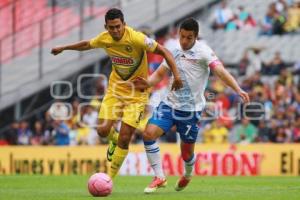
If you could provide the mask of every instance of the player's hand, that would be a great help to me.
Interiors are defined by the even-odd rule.
[[[171,90],[177,90],[183,87],[183,84],[181,79],[179,78],[181,77],[174,77],[174,79]]]
[[[250,101],[250,99],[248,93],[242,90],[241,89],[238,93],[238,94],[242,99],[244,103],[249,103]]]
[[[52,48],[51,53],[51,54],[56,55],[57,55],[63,52],[64,50],[64,48],[62,47],[54,47],[56,48]]]
[[[142,90],[146,89],[150,87],[151,87],[149,83],[145,78],[141,77],[139,77],[135,78],[132,82],[134,84],[135,88],[135,89]]]

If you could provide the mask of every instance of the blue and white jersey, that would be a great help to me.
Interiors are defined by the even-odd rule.
[[[173,75],[170,82],[168,93],[164,99],[163,102],[168,105],[174,109],[184,111],[202,111],[204,107],[206,102],[204,94],[206,88],[209,75],[211,69],[221,62],[220,61],[210,47],[204,42],[196,41],[193,47],[186,51],[182,50],[178,40],[178,45],[172,52],[175,59],[178,70],[179,70],[180,76],[183,82],[183,87],[175,91],[171,91],[171,87],[173,82]],[[165,60],[162,64],[169,68]]]

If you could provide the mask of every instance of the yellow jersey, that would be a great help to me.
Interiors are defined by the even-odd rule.
[[[119,97],[133,100],[139,102],[147,102],[149,93],[147,89],[147,91],[134,91],[134,88],[128,84],[130,81],[139,76],[146,79],[148,76],[148,65],[146,51],[152,52],[156,49],[157,45],[156,41],[148,37],[142,33],[135,30],[125,25],[125,31],[123,36],[121,40],[117,41],[114,40],[107,31],[101,33],[97,36],[89,41],[92,48],[103,48],[106,52],[110,58],[112,62],[112,72],[110,76],[107,90],[107,94],[111,94]]]

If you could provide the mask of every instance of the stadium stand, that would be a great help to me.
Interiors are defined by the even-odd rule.
[[[48,86],[51,81],[58,78],[63,78],[82,69],[89,64],[94,63],[99,59],[99,55],[103,58],[104,54],[97,51],[91,53],[71,54],[65,59],[51,57],[48,50],[52,45],[93,37],[103,30],[103,12],[107,7],[120,5],[119,1],[85,1],[65,0],[61,1],[49,1],[51,4],[40,4],[44,5],[43,9],[47,10],[49,6],[54,6],[52,2],[58,2],[53,10],[59,10],[50,16],[51,19],[45,18],[43,22],[30,25],[30,28],[26,28],[17,36],[9,36],[1,41],[1,58],[6,60],[11,59],[11,54],[15,58],[7,63],[2,63],[1,90],[0,109],[8,106],[16,102],[21,99],[25,98],[37,91]],[[158,2],[159,10],[155,11],[155,1],[147,1],[149,5],[148,13],[140,12],[135,12],[146,5],[140,1],[123,1],[123,9],[129,24],[135,24],[136,27],[140,26],[147,22],[151,24],[151,20],[155,20],[154,25],[156,30],[165,26],[176,19],[170,13],[174,8],[171,6],[167,6],[171,1],[166,1]],[[208,1],[204,1],[200,3],[194,2],[187,4],[183,1],[171,4],[175,7],[179,6],[183,9],[177,19],[206,5]],[[86,19],[82,17],[82,23],[78,23],[78,18],[81,12],[84,17],[85,10],[89,10],[89,12],[94,12],[93,17],[88,16]],[[23,53],[25,49],[30,50],[30,54],[26,57],[18,57],[16,53]],[[23,47],[17,47],[16,39],[20,37],[18,40],[26,41]],[[80,58],[80,63],[75,67],[71,62]],[[48,39],[49,30],[50,29],[52,40]],[[28,88],[20,90],[20,86]],[[80,8],[80,2],[85,3]],[[51,29],[52,22],[55,27]],[[41,34],[46,31],[46,35]],[[29,86],[30,83],[36,84]],[[19,67],[25,65],[27,67]],[[47,79],[44,75],[47,74]],[[42,31],[45,27],[46,30]],[[6,6],[12,6],[11,4]],[[147,17],[141,17],[142,15]]]
[[[226,1],[231,15],[241,12],[237,9],[241,6],[253,17],[257,25],[253,28],[230,30],[231,31],[225,30],[226,31],[220,29],[216,30],[211,29],[211,25],[214,14],[220,8],[220,4],[215,5],[209,12],[202,14],[199,20],[202,25],[201,29],[203,38],[205,38],[212,47],[225,63],[236,63],[241,59],[242,53],[236,53],[239,52],[243,52],[250,47],[257,47],[264,48],[266,49],[261,53],[265,61],[270,60],[276,51],[282,51],[282,55],[283,59],[292,62],[298,61],[299,57],[300,47],[297,45],[290,45],[292,44],[296,44],[300,42],[299,32],[299,24],[297,30],[293,33],[281,35],[272,35],[272,37],[265,35],[260,35],[261,30],[260,26],[263,22],[264,17],[274,1],[270,0],[264,1],[257,0],[249,1],[248,0],[241,2],[237,0]],[[282,1],[285,2],[289,2],[290,8],[299,3],[296,1]],[[286,17],[287,13],[284,14]]]
[[[31,112],[35,104],[40,104],[38,94],[49,90],[49,85],[55,80],[63,80],[73,76],[88,67],[95,66],[93,69],[99,67],[99,60],[106,58],[102,51],[97,51],[82,53],[67,53],[65,58],[54,57],[49,54],[49,49],[55,45],[77,41],[85,38],[89,38],[93,37],[103,30],[103,15],[108,7],[121,7],[126,17],[126,22],[134,27],[138,27],[146,24],[150,24],[152,29],[156,31],[167,26],[171,23],[202,8],[212,1],[207,0],[199,2],[186,0],[176,2],[169,0],[159,1],[151,0],[146,3],[139,0],[129,1],[130,0],[112,1],[103,0],[99,1],[91,0],[86,1],[70,0],[55,1],[57,0],[39,1],[39,5],[33,5],[44,12],[43,13],[30,11],[24,11],[24,7],[30,8],[32,1],[17,0],[19,1],[9,1],[0,8],[7,7],[6,17],[13,19],[7,21],[7,32],[8,36],[3,38],[0,43],[1,49],[0,58],[1,62],[0,69],[0,110],[4,113],[9,111],[10,119],[6,118],[1,121],[2,125],[13,119],[11,118],[19,119],[24,118],[25,113]],[[18,31],[16,31],[14,20],[16,10],[21,13],[19,15],[28,19],[21,19]],[[174,10],[180,7],[181,13],[175,13]],[[31,102],[29,107],[22,107],[29,102]],[[6,23],[5,20],[1,19],[1,23]],[[21,42],[20,46],[16,41]],[[144,6],[148,8],[143,10]],[[37,19],[43,19],[39,22]]]
[[[202,3],[205,8],[193,14],[199,21],[201,27],[199,36],[207,42],[239,81],[243,89],[249,92],[252,101],[260,104],[252,109],[263,107],[263,112],[256,112],[255,115],[263,116],[262,120],[250,120],[251,112],[247,118],[243,117],[235,118],[244,108],[239,99],[232,91],[225,89],[221,82],[211,77],[207,90],[207,97],[210,106],[220,106],[223,113],[215,116],[211,113],[209,105],[203,116],[204,120],[199,123],[200,129],[198,142],[207,143],[238,143],[245,144],[257,142],[291,143],[300,141],[300,83],[299,79],[300,59],[300,41],[299,26],[291,32],[287,31],[281,34],[262,34],[262,25],[269,8],[274,4],[280,9],[285,10],[286,23],[288,23],[289,9],[296,9],[297,1],[279,0],[275,1],[271,0],[246,0],[242,2],[237,0],[228,0],[226,7],[240,18],[245,19],[245,15],[253,18],[250,26],[246,27],[239,22],[230,19],[220,28],[213,28],[213,14],[225,1],[209,2]],[[20,122],[13,123],[3,136],[3,143],[18,144],[18,136],[21,132],[28,144],[55,144],[55,128],[60,124],[51,121],[49,110],[33,122],[43,123],[41,132],[39,126],[31,122],[30,126]],[[81,122],[77,121],[78,112],[73,113],[72,119],[64,122],[70,128],[69,135],[69,144],[74,145],[86,144],[93,145],[107,141],[97,141],[95,130],[87,128],[85,124],[94,123],[99,103],[95,97],[89,102],[75,95],[75,99],[68,100],[76,111],[80,102],[89,103],[81,112]],[[149,4],[149,10],[135,15],[129,15],[134,10],[139,10],[141,5],[128,6],[128,2],[124,1],[124,12],[128,17],[127,22],[140,26],[146,24],[153,33],[163,27],[172,24],[176,26],[180,17],[173,19],[171,15],[156,19],[151,18],[151,13],[154,9],[153,4]],[[102,94],[106,84],[104,80],[98,79],[92,79],[85,87],[91,94],[96,95]],[[42,69],[47,73],[51,73],[64,64],[56,58],[44,56],[44,62],[53,64]],[[77,30],[69,30],[67,37],[58,38],[48,44],[69,42],[76,40]],[[9,86],[8,82],[18,80],[19,76],[13,75],[17,69],[12,65],[10,69],[6,69],[10,74],[5,83],[8,85],[5,91],[14,90],[17,86]],[[164,80],[152,93],[152,101],[157,100],[164,93],[168,80]],[[173,31],[168,35],[161,34],[157,40],[164,44],[171,45],[176,36]],[[93,21],[89,21],[83,26],[91,32],[85,33],[84,37],[90,37],[99,30]],[[166,7],[166,14],[177,8],[171,1],[159,1],[160,10]],[[150,71],[154,71],[162,59],[148,54]],[[38,67],[29,69],[22,69],[25,75],[33,79],[38,77]],[[163,136],[162,141],[177,142],[175,129]],[[81,55],[80,66],[86,66],[88,62],[83,62],[84,58],[94,59],[98,52]],[[38,66],[34,63],[38,61],[37,54],[31,56],[31,61],[18,60],[28,66]],[[84,15],[90,18],[91,9],[99,9],[99,13],[103,12],[102,8],[97,7],[88,7],[84,9]],[[79,66],[73,63],[80,55],[69,54],[67,59],[74,66]],[[73,16],[77,13],[69,11],[66,7],[61,6],[68,17]],[[132,142],[140,142],[141,137],[137,134]],[[151,107],[147,107],[148,116],[144,118],[145,122],[151,113]],[[74,24],[78,23],[75,16]],[[189,12],[182,16],[186,16]]]

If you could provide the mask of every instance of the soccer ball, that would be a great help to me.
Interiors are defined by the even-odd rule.
[[[113,183],[111,179],[107,174],[103,173],[95,173],[89,178],[88,183],[88,189],[91,195],[99,197],[108,196],[112,191]]]

